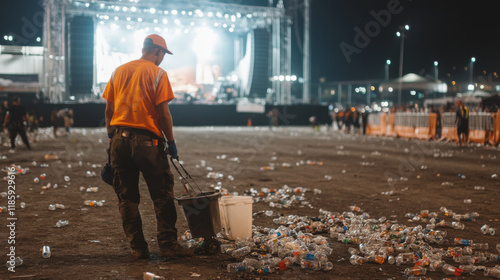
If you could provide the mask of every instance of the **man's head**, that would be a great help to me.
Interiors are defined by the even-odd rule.
[[[12,103],[15,104],[19,104],[20,102],[20,97],[19,96],[16,96],[12,97]]]
[[[156,34],[153,34],[146,37],[143,44],[143,50],[142,48],[143,58],[151,61],[157,65],[161,64],[163,60],[165,53],[172,54],[172,53],[167,47],[165,40],[160,36]]]
[[[456,105],[460,107],[464,105],[463,104],[462,100],[458,100],[456,103]]]

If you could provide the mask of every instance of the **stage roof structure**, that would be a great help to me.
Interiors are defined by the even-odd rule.
[[[47,99],[55,103],[63,101],[68,94],[67,77],[66,29],[68,19],[77,16],[86,16],[91,17],[96,25],[108,22],[119,22],[125,24],[128,29],[147,27],[159,33],[164,28],[178,27],[186,32],[202,27],[208,27],[236,33],[247,33],[259,28],[269,29],[271,36],[271,49],[272,57],[270,61],[271,77],[291,76],[291,18],[287,16],[282,0],[279,1],[277,7],[253,6],[211,2],[199,0],[181,1],[138,0],[44,0],[45,16],[43,44],[45,50],[44,59],[44,70],[42,84],[42,92]],[[270,79],[279,104],[291,104],[291,84],[274,79]]]

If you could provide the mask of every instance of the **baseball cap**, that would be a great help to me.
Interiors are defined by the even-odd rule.
[[[150,34],[152,35],[147,36],[144,41],[144,46],[151,45],[155,45],[160,47],[164,50],[169,54],[172,55],[173,53],[169,50],[168,49],[165,41],[164,38],[159,35],[155,34]]]

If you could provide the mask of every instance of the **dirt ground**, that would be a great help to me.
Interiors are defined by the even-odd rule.
[[[455,147],[453,143],[441,143],[344,134],[332,131],[315,131],[309,128],[283,127],[270,131],[267,127],[245,128],[206,127],[194,128],[181,127],[174,130],[180,158],[198,183],[207,190],[219,182],[231,192],[243,193],[251,188],[282,188],[285,184],[293,188],[302,187],[311,189],[304,194],[311,207],[296,205],[287,209],[270,208],[268,204],[260,202],[252,204],[254,214],[264,210],[273,210],[273,216],[254,215],[253,225],[274,228],[278,227],[271,221],[279,215],[295,215],[317,217],[320,209],[342,213],[353,205],[360,207],[373,218],[385,216],[391,221],[410,226],[426,223],[408,221],[404,214],[426,210],[438,212],[443,206],[457,213],[479,212],[480,216],[474,221],[465,222],[465,230],[446,229],[448,241],[456,237],[471,239],[476,243],[490,243],[488,252],[498,254],[494,246],[500,242],[499,235],[483,235],[480,229],[485,223],[500,230],[500,180],[492,175],[499,173],[499,148],[471,145],[465,148]],[[122,229],[115,195],[111,187],[101,181],[99,175],[101,167],[106,161],[107,138],[104,129],[74,129],[70,135],[53,138],[50,130],[40,130],[39,141],[33,144],[33,150],[29,151],[21,144],[15,153],[8,153],[8,147],[1,147],[0,165],[4,167],[13,164],[30,169],[25,175],[16,175],[15,224],[13,233],[4,225],[12,222],[6,212],[0,213],[0,249],[4,264],[11,249],[7,242],[14,232],[16,256],[22,257],[24,263],[11,272],[4,265],[0,272],[0,279],[142,279],[143,272],[150,272],[173,279],[408,279],[403,274],[404,269],[412,266],[367,263],[360,266],[350,265],[348,249],[358,245],[341,243],[331,238],[329,233],[319,234],[328,238],[333,253],[328,257],[335,267],[330,271],[303,270],[298,266],[264,276],[240,273],[227,273],[227,264],[239,261],[226,254],[219,253],[213,256],[201,255],[166,262],[158,259],[155,238],[156,223],[152,205],[144,181],[140,182],[142,195],[141,210],[145,233],[154,257],[148,260],[132,260]],[[178,229],[181,234],[188,228],[182,209],[178,208]],[[84,200],[105,200],[103,207],[84,206]],[[207,178],[208,168],[225,175],[223,179]],[[446,276],[440,271],[427,273],[427,277],[440,280]],[[51,246],[51,258],[42,258],[42,246]],[[486,279],[480,271],[462,278],[473,279]],[[54,227],[58,220],[68,220],[70,225],[60,228]],[[64,204],[64,209],[48,210],[49,204]],[[7,192],[8,181],[1,181],[0,192]],[[183,188],[177,179],[176,194],[181,196]],[[8,197],[0,197],[0,206],[7,206]],[[98,187],[98,192],[86,192],[86,187]],[[275,170],[261,170],[261,167],[273,165]],[[474,186],[485,186],[485,191],[474,190]],[[59,159],[45,159],[53,152]],[[314,195],[313,188],[321,190],[322,194]],[[499,263],[482,263],[491,268]],[[46,179],[35,182],[44,173]],[[323,164],[307,164],[308,160]],[[464,203],[464,199],[471,199],[472,203]],[[234,181],[227,179],[229,175],[234,176]],[[447,263],[457,265],[450,258]],[[200,166],[203,159],[207,167]],[[50,183],[51,187],[43,190]]]

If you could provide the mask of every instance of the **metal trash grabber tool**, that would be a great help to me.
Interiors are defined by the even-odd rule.
[[[171,160],[172,164],[180,176],[181,177],[181,181],[187,193],[190,197],[194,197],[198,195],[198,194],[203,192],[201,189],[183,166],[177,158],[177,163],[181,168],[185,174],[184,176],[175,163],[173,157],[170,157],[170,162]],[[197,191],[190,185],[188,178],[189,179],[193,182],[197,189],[198,189],[199,193],[195,192]]]

